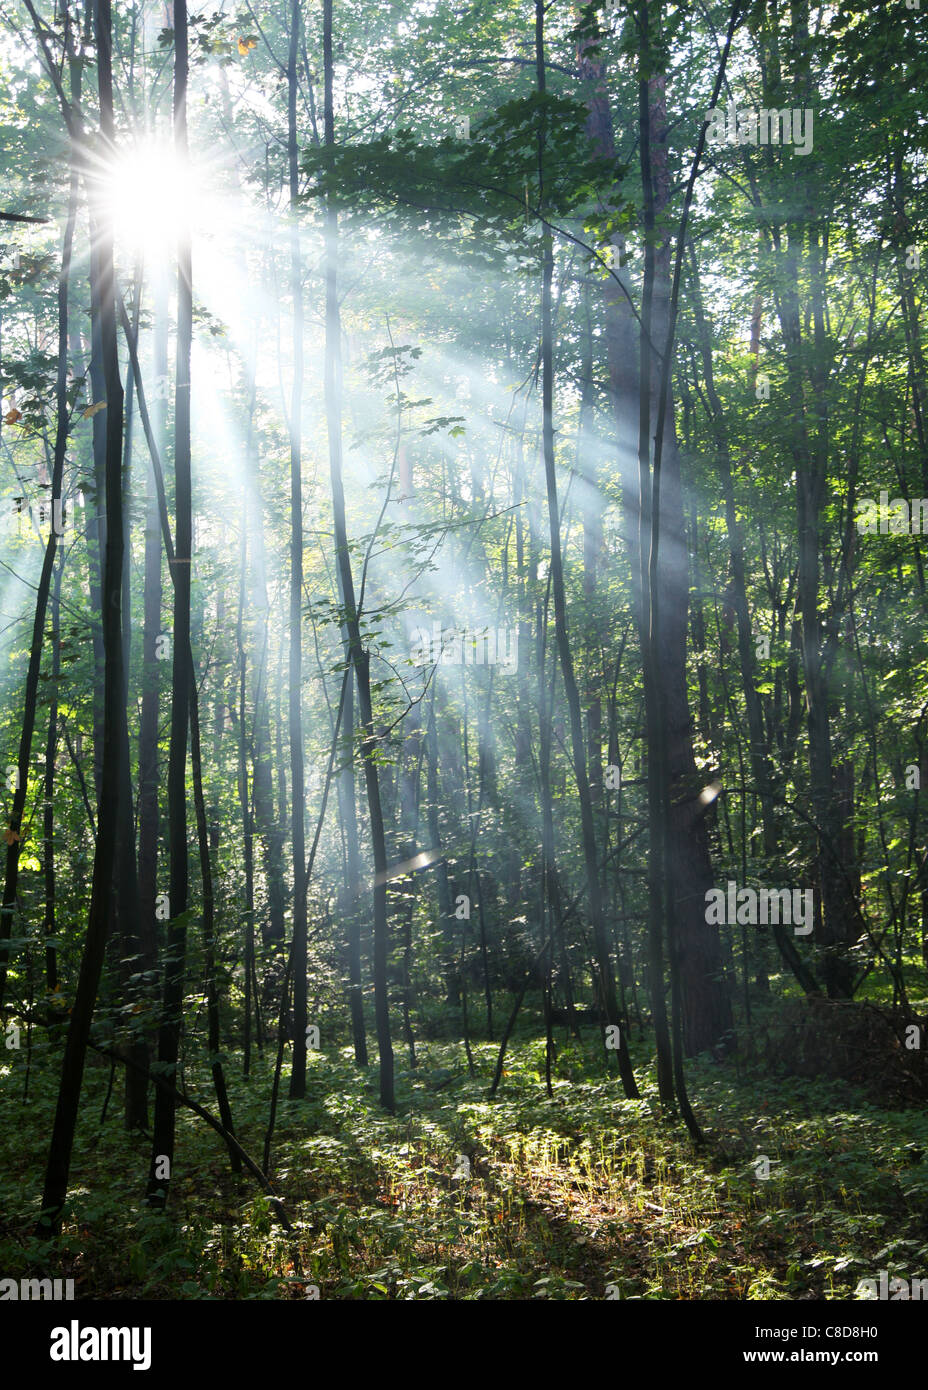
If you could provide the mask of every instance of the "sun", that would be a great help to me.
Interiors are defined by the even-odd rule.
[[[128,249],[154,255],[172,252],[180,235],[195,222],[199,202],[189,167],[181,164],[169,142],[146,140],[124,149],[108,167],[104,178],[102,199],[105,214],[111,222],[116,243]]]

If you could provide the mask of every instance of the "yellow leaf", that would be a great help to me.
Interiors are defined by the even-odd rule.
[[[17,423],[22,417],[22,412],[21,412],[13,406],[3,418],[5,423],[11,425]]]
[[[256,40],[252,38],[240,38],[238,40],[238,51],[241,56],[245,56],[252,49],[256,47]]]
[[[101,401],[88,406],[82,413],[82,419],[87,419],[92,418],[98,413],[106,408],[106,401]]]

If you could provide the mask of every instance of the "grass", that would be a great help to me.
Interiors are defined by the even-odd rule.
[[[646,1057],[635,1054],[643,1099],[625,1101],[614,1074],[605,1075],[598,1038],[559,1048],[553,1097],[544,1094],[544,1042],[525,1033],[512,1042],[501,1089],[494,1101],[486,1096],[496,1052],[494,1044],[474,1044],[477,1079],[469,1078],[461,1047],[436,1041],[420,1044],[418,1069],[397,1072],[397,1115],[387,1117],[376,1104],[376,1067],[360,1074],[346,1051],[311,1054],[307,1100],[281,1103],[271,1176],[296,1230],[288,1239],[251,1179],[232,1177],[219,1139],[189,1112],[179,1111],[175,1169],[167,1213],[151,1213],[141,1201],[151,1150],[146,1138],[122,1130],[117,1086],[105,1125],[97,1124],[109,1076],[106,1065],[89,1065],[73,1163],[70,1204],[58,1253],[32,1239],[54,1103],[55,1065],[34,1071],[31,1099],[22,1105],[19,1059],[0,1068],[0,1089],[5,1117],[0,1138],[0,1275],[17,1278],[38,1271],[75,1277],[77,1298],[303,1298],[314,1284],[324,1299],[849,1299],[865,1276],[922,1276],[928,1266],[928,1118],[916,1110],[882,1111],[845,1084],[775,1079],[760,1064],[696,1062],[689,1067],[691,1097],[707,1135],[706,1147],[696,1152],[681,1125],[661,1119]],[[246,1083],[233,1053],[227,1067],[239,1139],[260,1160],[271,1069],[266,1055]],[[189,1094],[211,1105],[208,1070],[199,1065],[186,1072]]]

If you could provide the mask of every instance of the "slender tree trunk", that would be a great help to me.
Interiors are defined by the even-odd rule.
[[[207,1002],[209,1060],[222,1123],[227,1134],[234,1137],[234,1127],[221,1058],[221,1032],[218,991],[216,982],[214,894],[203,786],[198,703],[193,663],[191,659],[189,669],[190,686],[191,759],[198,844],[202,878],[203,914],[204,971]],[[230,1166],[235,1173],[241,1171],[241,1160],[237,1148],[229,1144]]]
[[[175,546],[173,570],[174,601],[171,733],[168,776],[168,798],[170,874],[169,909],[162,1018],[159,1033],[158,1056],[160,1074],[176,1088],[183,1014],[189,874],[187,832],[186,768],[191,689],[190,616],[192,545],[191,456],[190,443],[192,308],[192,268],[189,228],[184,227],[178,239],[178,272],[175,422]],[[174,1164],[176,1104],[173,1096],[159,1087],[156,1093],[151,1166],[147,1188],[149,1205],[164,1207]],[[183,168],[187,162],[188,22],[186,0],[174,0],[174,136],[176,157]]]
[[[349,1002],[355,1058],[357,1066],[368,1066],[368,1058],[363,1001],[360,904],[360,886],[361,872],[354,765],[354,685],[349,682],[345,699],[342,765],[337,782],[339,810],[346,841],[346,880],[342,899],[347,923],[349,986]],[[350,644],[343,624],[346,661],[350,659]]]
[[[426,735],[427,765],[427,811],[430,843],[433,851],[442,855],[436,865],[437,892],[445,985],[446,1004],[452,1009],[460,1006],[460,985],[456,970],[454,914],[447,860],[442,852],[442,839],[440,817],[438,771],[438,741],[435,713],[438,682],[437,674],[433,680]]]
[[[305,798],[302,717],[302,669],[301,626],[303,562],[301,440],[303,353],[303,315],[301,257],[297,213],[298,195],[298,142],[296,122],[297,64],[301,23],[301,0],[292,0],[291,8],[288,71],[288,152],[290,216],[293,371],[289,418],[291,506],[290,573],[289,720],[292,816],[294,985],[294,1024],[293,1057],[289,1091],[291,1099],[305,1096],[307,1005],[307,913],[303,877],[305,866]]]
[[[43,1195],[39,1232],[45,1235],[59,1226],[65,1199],[89,1032],[104,958],[120,808],[119,706],[123,696],[121,605],[123,545],[122,461],[123,393],[118,361],[112,233],[101,198],[93,226],[98,250],[96,266],[100,281],[96,291],[100,312],[101,351],[106,397],[106,485],[107,534],[102,621],[105,656],[104,697],[104,726],[113,734],[104,744],[91,903],[86,940],[69,1025]],[[111,17],[109,0],[94,0],[101,130],[104,147],[112,147],[114,132],[111,53]]]
[[[93,763],[95,795],[98,800],[101,790],[103,743],[105,736],[104,713],[104,679],[105,657],[102,625],[98,615],[101,611],[102,573],[106,539],[105,494],[106,412],[94,415],[91,425],[93,449],[94,482],[86,513],[86,538],[91,610],[91,633],[94,667],[93,690]],[[97,262],[100,251],[91,230],[89,258],[90,284],[90,352],[89,373],[91,392],[94,404],[105,399],[105,382],[101,356],[102,352],[100,322],[99,287],[103,275]]]
[[[130,985],[130,976],[141,973],[142,965],[140,914],[134,816],[128,813],[120,817],[117,829],[115,901],[115,939],[122,945],[119,969],[123,990],[128,1001],[136,992]],[[133,379],[130,374],[126,388],[123,457],[123,518],[122,617],[123,695],[119,708],[120,801],[123,807],[133,808],[128,721],[128,678],[131,653],[130,525],[128,499],[130,480],[133,409]],[[126,1129],[148,1129],[147,1079],[143,1071],[127,1068],[124,1077],[124,1120]],[[129,1046],[140,1063],[147,1063],[147,1049],[133,1026],[134,1020],[131,1014],[127,1020],[130,1031]],[[141,304],[141,267],[136,268],[132,325],[137,336]]]
[[[543,235],[542,298],[542,377],[543,447],[550,533],[552,583],[555,609],[555,634],[568,707],[574,768],[581,815],[581,828],[595,950],[598,988],[608,1026],[620,1027],[619,1065],[623,1088],[629,1099],[639,1095],[619,1014],[613,971],[607,938],[579,697],[568,636],[555,465],[553,410],[553,350],[552,311],[553,248],[550,228],[545,227]],[[535,0],[536,79],[540,95],[545,94],[544,0]],[[544,112],[539,137],[539,206],[544,213]]]
[[[493,1040],[493,1019],[491,983],[488,956],[486,924],[476,858],[476,839],[483,798],[482,776],[480,782],[477,810],[473,808],[470,774],[469,735],[469,719],[467,695],[466,666],[462,665],[461,675],[463,744],[462,748],[467,811],[470,839],[468,870],[468,897],[472,908],[475,896],[478,902],[479,938],[487,1021],[487,1038]]]
[[[241,533],[239,605],[236,629],[239,669],[238,730],[239,734],[238,791],[242,819],[245,883],[245,951],[243,1076],[249,1077],[251,1061],[252,988],[255,971],[254,872],[254,830],[248,779],[246,706],[247,672],[247,660],[243,632],[246,584],[248,514],[246,485],[243,492],[242,529]]]
[[[56,883],[54,827],[54,791],[58,736],[58,688],[60,676],[60,603],[64,560],[60,557],[54,573],[52,593],[52,630],[51,635],[53,656],[49,723],[45,754],[44,795],[43,817],[45,905],[43,932],[45,938],[46,988],[50,993],[58,989],[57,947],[54,943],[56,923]]]
[[[639,145],[644,207],[643,223],[645,255],[640,334],[638,454],[639,464],[638,541],[636,553],[639,564],[639,630],[642,655],[648,759],[647,772],[649,840],[648,863],[648,969],[653,1025],[655,1030],[658,1086],[661,1104],[672,1111],[675,1103],[671,1042],[666,1009],[663,924],[665,912],[664,883],[665,800],[662,784],[665,777],[661,754],[664,736],[658,708],[659,685],[656,680],[654,613],[656,594],[651,592],[648,547],[651,525],[652,488],[651,477],[651,345],[654,320],[653,308],[655,271],[655,215],[651,160],[651,132],[649,79],[648,0],[640,8],[643,50],[640,58],[639,97]]]
[[[156,910],[160,816],[159,799],[159,719],[161,668],[159,639],[162,635],[162,575],[160,513],[154,465],[149,457],[146,474],[145,562],[141,707],[138,738],[138,837],[139,971],[144,976],[137,996],[144,1008],[155,1001],[158,955],[158,932]],[[167,442],[166,395],[168,377],[167,296],[164,266],[158,263],[154,272],[154,331],[153,354],[154,386],[151,424],[159,449],[163,450]],[[152,1044],[139,1029],[131,1054],[136,1066],[125,1069],[140,1078],[147,1088],[147,1074]]]
[[[380,1067],[380,1099],[385,1110],[394,1111],[394,1060],[389,1017],[388,981],[387,852],[376,756],[376,739],[373,717],[368,653],[362,645],[348,545],[342,473],[341,404],[341,330],[337,286],[337,214],[330,204],[325,211],[325,261],[326,295],[325,389],[336,552],[352,660],[357,683],[362,740],[361,749],[368,803],[374,863],[374,958],[373,965],[376,1027]],[[326,148],[335,147],[334,120],[332,36],[332,0],[323,0],[324,118]]]

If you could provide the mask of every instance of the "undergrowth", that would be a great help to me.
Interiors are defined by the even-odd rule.
[[[772,1077],[761,1063],[697,1061],[689,1066],[691,1096],[707,1140],[697,1151],[681,1125],[660,1117],[655,1087],[642,1058],[635,1056],[643,1099],[624,1100],[616,1074],[604,1073],[601,1046],[591,1038],[559,1047],[552,1098],[544,1092],[544,1041],[525,1035],[512,1041],[500,1092],[488,1098],[496,1045],[474,1044],[475,1078],[470,1077],[461,1047],[447,1042],[422,1043],[418,1068],[397,1073],[397,1114],[385,1115],[376,1104],[376,1067],[360,1073],[347,1050],[311,1054],[306,1101],[281,1101],[270,1176],[295,1229],[287,1236],[252,1178],[232,1176],[221,1140],[192,1113],[180,1109],[174,1174],[166,1213],[151,1212],[142,1201],[150,1154],[148,1140],[122,1130],[118,1086],[102,1127],[98,1122],[110,1075],[106,1064],[90,1064],[75,1147],[69,1205],[58,1251],[33,1239],[55,1096],[55,1067],[37,1069],[25,1105],[16,1068],[0,1067],[3,1120],[0,1142],[0,1275],[17,1278],[40,1272],[74,1277],[78,1299],[298,1299],[318,1293],[323,1299],[851,1299],[863,1277],[922,1275],[928,1265],[928,1118],[918,1110],[883,1111],[845,1083]],[[260,1162],[271,1064],[266,1052],[246,1082],[233,1052],[227,1068],[237,1132],[246,1150]],[[207,1068],[188,1065],[185,1086],[202,1103],[211,1104]]]

